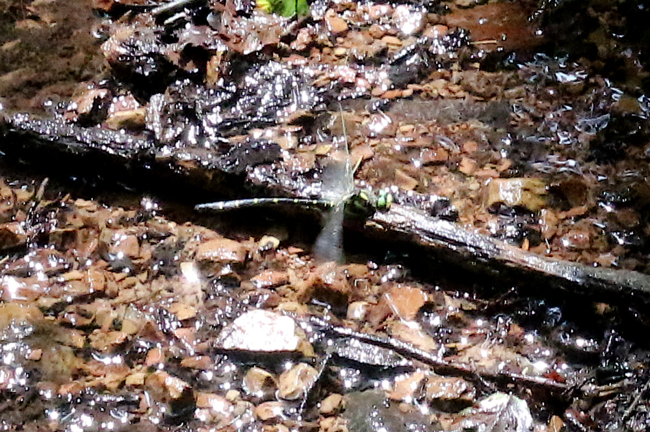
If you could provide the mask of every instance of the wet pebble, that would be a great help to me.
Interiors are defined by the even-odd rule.
[[[135,235],[131,235],[121,232],[115,232],[112,237],[112,242],[110,252],[111,253],[116,256],[126,256],[131,258],[135,258],[139,256],[140,250],[138,239]]]
[[[348,25],[346,21],[338,16],[333,10],[328,10],[325,16],[325,20],[327,25],[328,30],[335,35],[343,33],[348,30]]]
[[[392,390],[388,394],[388,398],[399,401],[410,402],[418,398],[419,395],[423,388],[426,376],[424,372],[420,371],[415,371],[417,372],[396,377]]]
[[[212,261],[226,263],[242,263],[246,260],[248,249],[242,244],[233,240],[222,238],[218,239],[213,239],[201,244],[197,249],[196,255],[196,259],[200,261]]]
[[[287,400],[299,400],[306,396],[307,393],[317,379],[318,373],[316,369],[304,363],[298,363],[285,372],[283,372],[279,378],[279,384],[278,397]]]
[[[270,402],[265,402],[255,407],[254,413],[255,417],[264,422],[274,420],[279,420],[283,418],[284,410],[284,403],[279,401],[268,401]]]
[[[370,305],[367,301],[357,301],[349,304],[347,311],[346,318],[350,320],[360,321],[364,320],[368,312]]]
[[[398,5],[395,9],[392,15],[393,24],[399,31],[405,35],[412,35],[421,31],[424,25],[424,15],[423,11],[413,10],[408,5]]]
[[[243,314],[223,330],[221,340],[217,342],[217,346],[226,350],[236,350],[258,352],[269,352],[296,351],[299,347],[301,341],[296,324],[290,317],[263,310],[253,310]]]
[[[512,178],[510,179],[495,179],[491,181],[488,190],[488,196],[486,204],[489,207],[496,203],[501,203],[510,207],[520,206],[532,211],[537,211],[546,205],[546,186],[543,181],[537,179],[525,178]]]
[[[27,236],[23,228],[22,223],[16,222],[11,222],[0,225],[0,250],[12,248],[25,244],[27,239]]]
[[[337,393],[332,393],[325,398],[321,403],[319,408],[319,412],[324,415],[333,415],[337,413],[344,407],[343,401],[343,396]]]
[[[428,376],[425,388],[425,396],[427,401],[433,406],[438,409],[446,411],[455,411],[466,407],[474,403],[476,392],[473,386],[468,382],[461,378],[455,377],[450,377]]]
[[[271,398],[274,394],[277,388],[277,384],[273,375],[267,371],[258,367],[252,367],[247,372],[243,380],[243,389],[249,394],[263,400]]]
[[[368,13],[371,20],[377,20],[381,18],[386,17],[393,12],[393,7],[389,4],[383,4],[380,3],[376,4],[370,4],[368,8]]]
[[[145,385],[156,399],[164,401],[181,398],[186,390],[191,389],[191,388],[186,382],[179,378],[175,377],[164,371],[157,371],[145,377]]]
[[[382,299],[389,307],[400,319],[409,320],[413,320],[416,316],[419,309],[424,305],[427,300],[427,295],[420,289],[415,287],[401,286],[395,286],[383,295]]]
[[[260,289],[265,288],[274,288],[286,284],[290,281],[287,272],[279,271],[266,270],[250,279],[255,287]]]

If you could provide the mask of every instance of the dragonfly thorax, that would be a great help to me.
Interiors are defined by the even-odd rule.
[[[357,219],[365,219],[371,216],[377,211],[387,211],[392,203],[392,195],[386,191],[380,191],[378,195],[376,195],[370,191],[366,190],[359,190],[348,199],[345,204],[345,213],[347,217]]]

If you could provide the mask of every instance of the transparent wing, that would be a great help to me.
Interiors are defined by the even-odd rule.
[[[343,261],[343,250],[342,246],[343,234],[343,225],[345,213],[345,203],[354,194],[354,179],[351,164],[344,119],[342,109],[340,113],[343,132],[343,145],[331,155],[330,162],[323,171],[322,186],[322,198],[335,203],[335,207],[326,217],[326,223],[316,241],[315,248],[316,259],[323,262],[335,262],[339,263]]]
[[[317,260],[321,262],[332,262],[341,263],[343,259],[342,241],[343,237],[344,203],[339,203],[332,211],[327,214],[325,226],[321,231],[315,243],[315,255]]]
[[[332,156],[328,165],[323,169],[321,190],[323,199],[335,202],[339,202],[343,201],[349,197],[353,191],[354,187],[353,181],[351,178],[351,171],[349,159],[346,154],[339,154],[342,152],[337,152]]]

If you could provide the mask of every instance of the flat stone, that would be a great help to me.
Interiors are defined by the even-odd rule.
[[[233,350],[257,352],[289,352],[298,350],[300,342],[295,322],[290,317],[264,310],[252,310],[240,316],[230,325],[223,329],[221,342],[216,343],[218,347],[227,350]]]
[[[222,238],[218,239],[213,239],[201,244],[197,249],[196,255],[196,259],[200,261],[213,261],[227,263],[243,263],[247,256],[247,248],[242,244],[233,240]]]

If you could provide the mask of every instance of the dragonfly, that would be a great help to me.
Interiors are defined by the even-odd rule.
[[[335,262],[339,263],[343,261],[343,224],[346,218],[354,220],[364,220],[370,217],[377,211],[387,211],[391,206],[393,199],[392,194],[386,190],[381,190],[376,194],[369,190],[356,188],[354,181],[354,171],[350,158],[349,147],[345,125],[341,111],[341,118],[343,125],[343,135],[344,147],[343,151],[334,152],[330,162],[323,170],[321,188],[321,196],[317,199],[291,198],[255,198],[205,203],[195,206],[195,211],[206,212],[220,212],[250,207],[287,205],[317,208],[325,212],[325,224],[316,240],[314,248],[317,259],[326,262]]]

